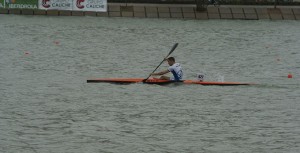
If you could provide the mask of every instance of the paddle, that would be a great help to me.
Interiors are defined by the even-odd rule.
[[[175,43],[170,51],[167,55],[155,69],[151,74],[150,72],[150,74],[147,78],[142,81],[145,82],[148,80],[152,73],[154,73],[158,68],[165,60],[177,47],[178,45],[178,43]]]

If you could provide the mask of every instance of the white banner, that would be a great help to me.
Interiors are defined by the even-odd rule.
[[[72,10],[73,8],[73,1],[75,0],[39,0],[39,9],[48,10]]]
[[[107,0],[73,0],[73,10],[82,11],[90,11],[103,12],[107,12]]]
[[[68,10],[85,11],[106,12],[107,12],[107,0],[39,0],[39,9],[46,10]]]

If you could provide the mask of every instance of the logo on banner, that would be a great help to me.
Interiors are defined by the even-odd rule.
[[[5,0],[5,3],[8,4],[8,8],[16,9],[14,8],[23,9],[37,9],[37,4],[36,6],[35,2],[32,2],[28,3],[30,2],[25,2],[20,0],[16,1],[18,0]]]
[[[49,8],[50,6],[49,2],[50,4],[50,0],[42,0],[42,6],[46,8]]]
[[[67,10],[72,10],[72,2],[76,2],[76,0],[39,0],[39,4],[41,9],[52,9]]]
[[[77,0],[76,4],[77,8],[82,9],[84,8],[84,5],[80,4],[82,3],[86,0]]]

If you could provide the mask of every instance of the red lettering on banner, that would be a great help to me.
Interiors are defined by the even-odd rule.
[[[77,8],[82,9],[85,8],[83,7],[85,6],[80,4],[82,3],[86,0],[77,0],[76,7],[77,5]]]
[[[49,8],[50,6],[51,5],[47,3],[51,0],[42,0],[42,6],[46,8]]]

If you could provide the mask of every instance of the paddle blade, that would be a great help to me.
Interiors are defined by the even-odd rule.
[[[178,44],[179,43],[175,43],[169,53],[166,57],[167,57],[177,48]]]

